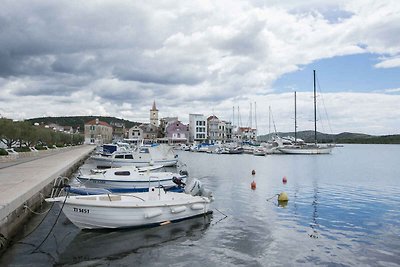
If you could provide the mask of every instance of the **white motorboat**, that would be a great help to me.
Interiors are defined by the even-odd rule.
[[[111,144],[104,144],[96,148],[96,153],[105,156],[110,156],[113,152],[117,151],[118,152],[123,152],[131,150],[131,146],[130,148],[129,144],[125,143],[117,142],[119,143]]]
[[[113,152],[110,156],[99,155],[95,155],[90,158],[98,164],[105,166],[118,167],[121,166],[127,166],[129,165],[139,167],[153,165],[173,166],[177,164],[178,160],[178,155],[174,152],[172,147],[164,144],[154,144],[154,145],[138,147],[131,151],[117,151]]]
[[[178,179],[185,183],[186,175],[182,175],[177,173],[167,172],[144,172],[133,166],[125,166],[123,167],[106,169],[89,174],[82,174],[78,175],[77,180],[86,187],[93,188],[128,188],[137,189],[164,186],[175,186],[173,179]]]
[[[267,154],[267,150],[262,147],[260,147],[258,148],[253,150],[253,155],[258,156],[265,156]]]
[[[140,172],[145,172],[157,170],[165,167],[162,165],[152,165],[150,166],[139,167],[131,166],[126,166],[129,167],[138,168],[136,169]],[[91,174],[102,173],[103,173],[107,170],[113,168],[111,167],[105,167],[107,168],[96,169],[92,169],[90,170]],[[113,167],[116,168],[121,168],[119,167]]]
[[[183,245],[186,241],[192,243],[204,237],[205,230],[209,229],[212,218],[211,211],[209,214],[173,223],[167,224],[162,227],[152,228],[131,229],[122,231],[116,230],[112,231],[82,231],[78,232],[71,242],[68,243],[67,247],[60,252],[57,264],[62,266],[75,265],[87,265],[94,262],[99,262],[99,259],[106,259],[119,257],[122,255],[129,255],[134,251],[149,248],[163,246],[177,240]]]
[[[57,202],[61,206],[64,213],[71,222],[81,229],[122,228],[156,225],[162,225],[162,224],[202,215],[208,213],[210,202],[213,200],[211,194],[201,196],[197,194],[204,192],[197,179],[190,187],[185,187],[185,193],[166,192],[160,188],[150,188],[149,192],[126,194],[114,194],[82,196],[64,196],[53,198],[47,198],[46,202]]]

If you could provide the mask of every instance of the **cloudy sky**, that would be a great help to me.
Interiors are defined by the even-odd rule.
[[[273,120],[278,131],[291,131],[294,126],[294,91],[297,91],[298,130],[312,129],[313,110],[313,68],[317,74],[319,130],[327,133],[360,132],[371,134],[400,134],[400,2],[396,0],[306,0],[188,1],[90,1],[28,1],[0,0],[0,115],[7,118],[22,119],[47,116],[104,115],[144,122],[149,122],[149,111],[155,99],[160,117],[177,116],[184,122],[188,122],[188,113],[214,114],[223,120],[234,120],[235,124],[258,126],[260,135],[269,131],[269,106],[272,110]]]

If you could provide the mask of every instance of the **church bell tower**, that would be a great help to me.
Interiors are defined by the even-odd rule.
[[[159,126],[158,113],[158,109],[156,107],[155,100],[153,103],[152,109],[150,111],[150,124],[155,126],[157,127]]]

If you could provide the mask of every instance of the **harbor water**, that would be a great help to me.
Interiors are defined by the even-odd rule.
[[[268,155],[264,157],[244,154],[240,155],[224,155],[178,151],[180,161],[185,164],[190,176],[198,179],[214,193],[215,200],[211,205],[214,214],[156,227],[136,229],[89,231],[78,230],[61,212],[59,205],[54,205],[48,213],[35,215],[15,242],[0,258],[0,266],[315,266],[400,266],[400,145],[345,145],[335,149],[331,155]],[[278,203],[276,195],[285,191],[289,199],[288,203]],[[87,169],[94,167],[89,159],[82,168]],[[254,181],[257,187],[252,191],[250,184]],[[43,206],[44,211],[51,206]],[[288,182],[283,183],[284,176]],[[48,236],[45,242],[39,245]]]

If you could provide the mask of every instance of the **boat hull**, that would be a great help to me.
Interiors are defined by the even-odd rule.
[[[155,196],[155,192],[130,194],[124,195],[105,195],[83,196],[60,197],[45,200],[49,202],[58,202],[66,216],[73,224],[82,229],[124,228],[137,227],[162,224],[206,214],[209,210],[210,199],[198,196],[193,196],[182,193],[165,192],[157,189],[160,192]]]
[[[325,154],[329,154],[332,152],[332,148],[330,147],[320,147],[318,148],[278,148],[279,151],[285,154],[297,154],[310,155]]]

